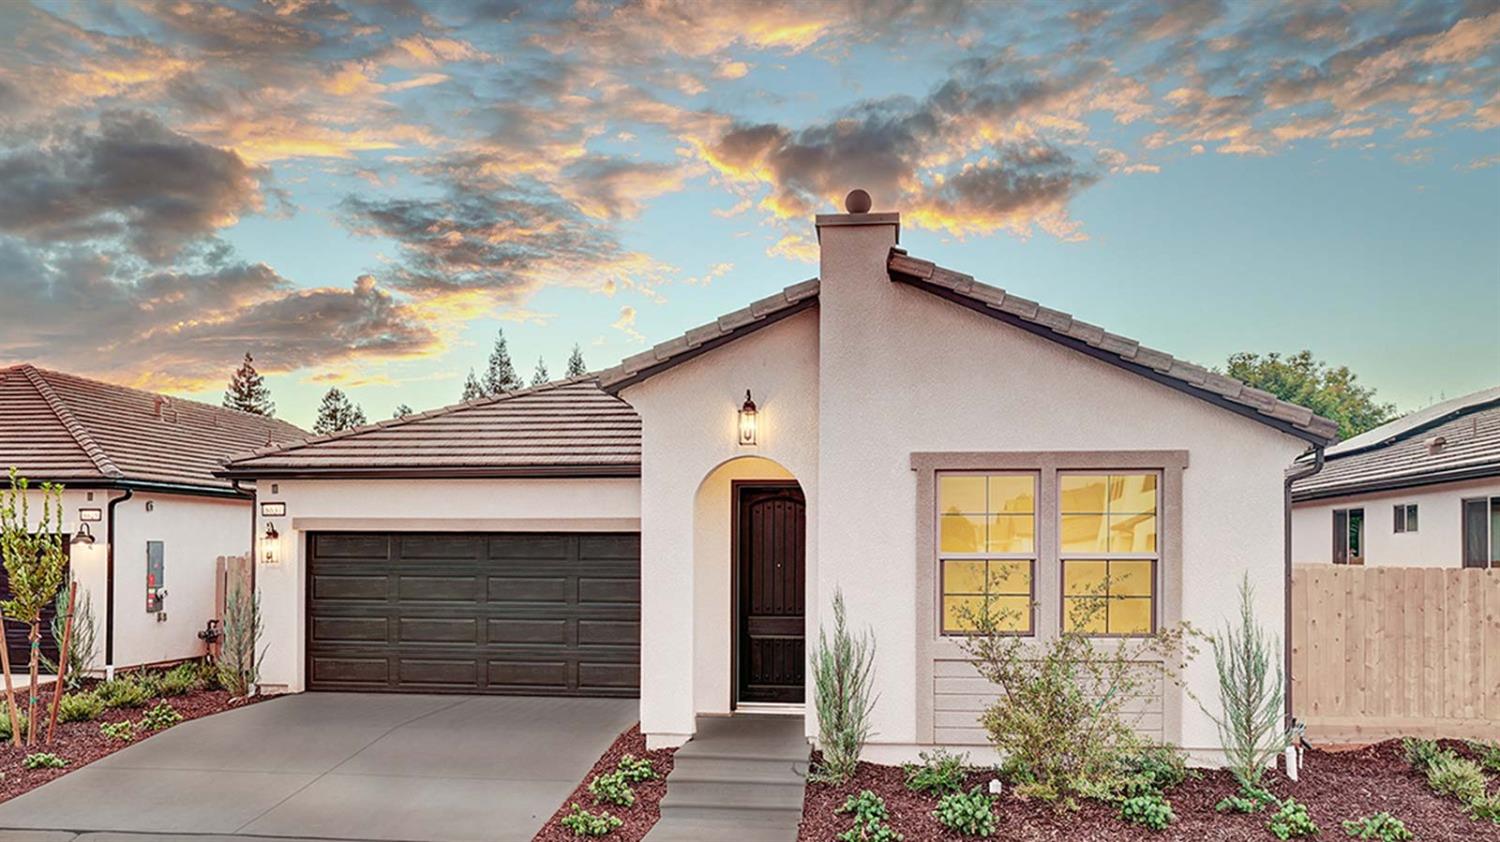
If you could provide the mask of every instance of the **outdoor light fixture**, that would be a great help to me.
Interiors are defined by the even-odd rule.
[[[71,540],[72,545],[93,545],[95,542],[95,538],[92,534],[87,523],[80,523],[78,530]]]
[[[742,446],[755,446],[757,442],[757,408],[751,396],[750,390],[747,389],[745,401],[738,413],[738,443]]]
[[[279,562],[280,536],[273,523],[267,523],[261,542],[261,557],[263,562],[267,564],[275,564]]]

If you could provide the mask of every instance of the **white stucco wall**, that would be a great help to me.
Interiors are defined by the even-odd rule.
[[[816,630],[818,437],[817,315],[815,310],[794,315],[625,390],[621,395],[643,418],[643,460],[641,490],[642,544],[642,727],[654,746],[683,742],[693,731],[696,712],[724,712],[729,704],[729,590],[727,514],[722,526],[717,516],[698,524],[695,515],[701,489],[709,494],[705,506],[728,505],[728,474],[719,474],[706,490],[703,483],[718,467],[748,454],[771,460],[800,482],[808,503],[806,547],[809,635]],[[759,446],[743,449],[736,441],[736,419],[747,388],[758,405]],[[694,605],[704,606],[708,612],[695,622]],[[739,479],[754,475],[746,462],[731,469],[749,471]]]
[[[887,278],[883,263],[894,232],[888,227],[841,227],[822,230],[820,452],[816,515],[820,534],[840,537],[822,544],[818,568],[818,598],[826,602],[835,587],[842,588],[852,624],[874,628],[879,651],[871,758],[889,760],[914,755],[916,695],[931,688],[916,688],[914,592],[915,486],[909,455],[915,451],[1188,450],[1191,462],[1183,477],[1183,618],[1203,627],[1217,627],[1236,607],[1236,588],[1245,572],[1256,586],[1258,610],[1269,628],[1280,629],[1282,614],[1283,527],[1282,472],[1307,443]],[[1183,703],[1183,745],[1191,749],[1215,745],[1214,725],[1190,702]],[[1187,684],[1203,698],[1216,698],[1212,663],[1202,657],[1188,670]]]
[[[1323,564],[1332,563],[1333,546],[1332,527],[1334,509],[1363,508],[1365,512],[1365,565],[1370,566],[1462,567],[1462,523],[1461,500],[1471,498],[1500,496],[1500,479],[1488,479],[1326,499],[1293,504],[1293,558],[1296,563]],[[1418,508],[1418,531],[1398,534],[1394,530],[1393,507],[1398,504],[1416,504]]]
[[[285,502],[288,514],[273,519],[280,534],[280,562],[268,565],[257,551],[257,587],[261,595],[267,652],[262,666],[262,685],[269,691],[301,691],[304,687],[306,551],[305,532],[317,530],[496,531],[632,531],[640,527],[639,482],[633,478],[600,479],[392,480],[262,480],[257,484],[258,502]],[[257,513],[257,534],[263,534],[265,521]]]

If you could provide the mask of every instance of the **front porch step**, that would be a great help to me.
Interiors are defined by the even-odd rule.
[[[802,717],[748,715],[723,718],[701,718],[694,738],[676,752],[661,807],[661,819],[646,838],[649,842],[740,840],[765,840],[769,842],[794,842],[798,831],[810,748],[804,734]]]

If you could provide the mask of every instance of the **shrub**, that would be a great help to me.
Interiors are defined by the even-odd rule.
[[[222,639],[216,673],[218,685],[237,697],[245,697],[251,693],[259,677],[260,658],[265,654],[258,650],[264,629],[259,594],[252,590],[247,592],[237,580],[226,597],[222,627]]]
[[[8,714],[0,710],[0,741],[10,740],[13,736],[12,725]],[[24,711],[18,712],[19,722],[19,730],[23,735],[26,733],[28,725],[28,719]],[[3,707],[3,699],[0,699],[0,707]]]
[[[95,658],[97,634],[97,625],[93,615],[88,591],[80,588],[77,593],[74,619],[68,643],[67,672],[64,682],[65,690],[76,691],[82,687],[85,676],[92,670]],[[60,651],[65,636],[68,606],[68,590],[64,589],[59,591],[54,604],[55,610],[50,626],[51,635]],[[57,674],[59,665],[43,655],[42,664],[52,674]]]
[[[93,692],[106,708],[130,708],[141,707],[153,698],[153,689],[142,680],[133,676],[121,676],[99,684]]]
[[[62,768],[67,766],[66,760],[54,754],[44,752],[28,754],[23,760],[22,765],[27,770],[46,768]]]
[[[621,757],[616,770],[627,781],[634,783],[655,779],[658,777],[651,760],[647,758],[638,758],[630,754],[626,754]]]
[[[142,728],[153,731],[165,729],[184,720],[182,715],[168,703],[161,702],[143,714],[139,724]]]
[[[629,806],[634,803],[635,797],[625,776],[621,772],[617,771],[595,776],[588,785],[588,791],[594,798],[596,803],[605,803],[620,806]]]
[[[1500,824],[1500,792],[1469,803],[1468,808],[1470,815],[1476,820],[1482,821],[1486,820],[1496,824]]]
[[[1454,797],[1466,805],[1471,805],[1484,799],[1486,795],[1486,781],[1481,769],[1474,761],[1459,757],[1451,751],[1443,751],[1428,765],[1427,774],[1429,786],[1437,793]]]
[[[1118,641],[1105,646],[1083,632],[1064,631],[1053,639],[1040,642],[1001,632],[1006,613],[985,606],[983,611],[966,612],[965,620],[977,633],[959,641],[980,674],[999,688],[998,699],[983,714],[980,721],[997,750],[1008,759],[1008,767],[1025,773],[1016,779],[1018,793],[1057,802],[1060,807],[1075,808],[1077,797],[1111,797],[1122,789],[1122,760],[1141,751],[1143,742],[1121,715],[1125,704],[1161,676],[1173,679],[1192,650],[1187,644],[1188,627],[1180,626],[1145,639]],[[1069,628],[1091,628],[1105,600],[1078,600]]]
[[[1289,797],[1271,817],[1268,826],[1269,831],[1281,841],[1296,837],[1304,837],[1318,834],[1320,830],[1310,817],[1305,806]]]
[[[1288,744],[1289,736],[1282,721],[1283,675],[1276,635],[1268,633],[1256,623],[1253,602],[1254,591],[1247,573],[1240,586],[1240,615],[1237,624],[1228,624],[1210,640],[1217,672],[1221,715],[1203,708],[1216,724],[1230,769],[1246,786],[1258,787],[1267,769]]]
[[[101,723],[100,728],[101,735],[126,742],[132,741],[136,735],[136,724],[128,720],[123,720],[118,722],[108,723]]]
[[[835,591],[833,606],[834,628],[831,642],[824,630],[820,629],[818,645],[811,659],[819,727],[819,744],[823,760],[808,778],[830,783],[845,783],[854,773],[863,747],[870,734],[870,713],[875,700],[872,694],[874,658],[874,638],[868,631],[855,638],[847,628],[845,608],[841,592]]]
[[[921,763],[903,765],[906,786],[913,791],[939,795],[960,792],[965,778],[968,755],[951,753],[941,747],[930,751],[920,752]]]
[[[185,662],[174,667],[161,676],[160,683],[162,695],[173,696],[184,695],[203,688],[207,683],[203,668],[198,662]]]
[[[1155,793],[1159,794],[1184,782],[1189,774],[1186,764],[1186,756],[1179,750],[1167,745],[1154,745],[1120,758],[1118,762],[1121,779],[1120,794],[1126,797]]]
[[[1409,831],[1401,820],[1386,812],[1382,812],[1369,816],[1362,817],[1356,820],[1347,820],[1342,822],[1342,826],[1348,836],[1363,840],[1378,840],[1382,842],[1405,842],[1414,838],[1413,834]]]
[[[1228,796],[1216,804],[1215,809],[1219,812],[1251,813],[1260,811],[1268,806],[1277,805],[1279,801],[1268,791],[1259,787],[1248,787],[1242,783],[1240,794]]]
[[[1425,774],[1442,751],[1434,741],[1407,737],[1402,742],[1404,756],[1407,763],[1417,771]]]
[[[64,695],[58,705],[58,719],[63,722],[76,722],[89,721],[97,717],[104,710],[104,704],[94,693],[75,692]]]
[[[586,837],[598,837],[606,835],[623,824],[622,820],[606,812],[595,814],[582,809],[577,803],[573,803],[569,814],[560,820],[561,827],[572,831],[575,836]]]
[[[885,823],[888,816],[887,808],[882,798],[869,790],[862,790],[857,794],[849,796],[843,805],[835,811],[839,814],[852,814],[854,818],[853,826],[835,838],[840,842],[901,842],[903,836],[892,829]]]
[[[988,837],[995,832],[996,818],[993,808],[993,798],[978,787],[967,793],[958,792],[945,795],[941,798],[933,815],[941,825],[962,835]]]
[[[1477,761],[1484,769],[1492,773],[1500,773],[1500,741],[1469,741],[1465,744],[1476,755]]]
[[[1153,791],[1126,798],[1121,804],[1121,816],[1125,821],[1143,826],[1151,830],[1163,830],[1176,818],[1169,801],[1158,792]]]

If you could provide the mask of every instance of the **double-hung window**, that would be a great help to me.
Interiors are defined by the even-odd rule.
[[[1500,497],[1466,499],[1462,501],[1463,523],[1463,554],[1462,563],[1464,568],[1479,568],[1500,567]]]
[[[1412,533],[1418,532],[1418,504],[1395,504],[1393,511],[1394,522],[1393,529],[1395,534]]]
[[[1159,558],[1157,516],[1159,501],[1158,474],[1150,472],[1134,473],[1062,473],[1059,482],[1060,539],[1062,578],[1062,623],[1065,630],[1112,636],[1151,635],[1156,629],[1155,588]]]
[[[987,606],[994,629],[1005,633],[1026,634],[1033,632],[1036,549],[1036,475],[1032,473],[968,473],[952,472],[939,475],[937,504],[942,630],[944,634],[966,634],[975,631],[975,621],[983,616]]]

